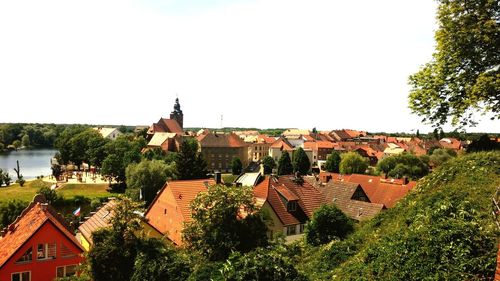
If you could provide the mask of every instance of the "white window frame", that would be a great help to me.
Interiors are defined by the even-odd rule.
[[[19,274],[20,278],[18,279],[21,281],[31,281],[31,271],[21,271],[23,272],[19,272],[11,273],[11,281],[13,280],[13,276],[16,274]],[[29,275],[28,280],[24,280],[22,276],[23,273],[29,273]]]
[[[61,278],[66,277],[78,275],[77,274],[78,265],[76,264],[71,264],[69,265],[60,266],[56,267],[56,276],[57,278]],[[75,268],[75,273],[76,274],[67,276],[67,267],[71,267],[69,266],[74,266]],[[63,276],[58,276],[58,269],[61,268],[63,269]]]
[[[57,247],[56,243],[38,243],[36,248],[36,252],[37,260],[49,260],[56,259],[57,255]],[[53,245],[55,247],[54,252],[56,255],[52,257],[49,257],[49,245]],[[38,251],[39,245],[43,245],[44,249],[44,257],[39,257],[39,253]]]

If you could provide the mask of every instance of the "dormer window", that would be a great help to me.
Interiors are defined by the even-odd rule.
[[[287,207],[288,211],[296,211],[297,207],[297,201],[290,201],[287,203]]]

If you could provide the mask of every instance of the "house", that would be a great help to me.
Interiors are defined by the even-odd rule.
[[[174,110],[170,114],[170,119],[165,118],[161,118],[158,122],[152,124],[149,128],[147,132],[147,140],[151,140],[155,133],[162,132],[169,133],[173,133],[177,134],[181,136],[184,134],[183,127],[183,113],[180,107],[179,100],[177,97],[175,101]]]
[[[145,148],[148,149],[160,148],[162,151],[169,152],[174,152],[179,151],[180,146],[182,143],[182,136],[176,133],[160,132],[155,132]]]
[[[272,176],[266,176],[263,181],[254,188],[254,195],[256,199],[256,205],[265,213],[269,215],[270,220],[268,223],[269,238],[281,234],[285,236],[286,241],[290,242],[300,237],[303,233],[306,222],[312,218],[313,212],[325,203],[325,199],[319,190],[307,182],[298,180],[292,176],[282,176],[278,177]]]
[[[230,172],[233,158],[238,157],[245,168],[248,164],[248,145],[235,134],[233,133],[225,134],[227,133],[206,133],[198,136],[197,139],[200,145],[201,153],[207,164],[207,168],[212,171],[216,170]]]
[[[349,141],[358,138],[363,137],[367,135],[366,132],[353,130],[347,129],[344,129],[340,130],[331,130],[330,135],[334,140],[339,141]]]
[[[449,149],[453,150],[457,152],[462,149],[462,142],[459,140],[455,138],[444,138],[440,140],[439,143],[442,148]]]
[[[288,152],[291,160],[294,148],[292,144],[286,139],[282,137],[280,137],[274,142],[270,145],[269,152],[269,156],[270,156],[275,160],[276,164],[284,151]]]
[[[0,280],[5,281],[31,280],[44,281],[51,281],[58,277],[71,276],[76,274],[77,266],[83,262],[83,248],[73,235],[66,222],[51,206],[46,203],[44,195],[36,195],[33,200],[14,222],[3,230],[0,237]]]
[[[179,246],[183,245],[182,236],[182,232],[184,228],[184,224],[192,221],[190,205],[191,203],[199,193],[207,191],[209,186],[215,185],[216,181],[212,179],[203,179],[199,180],[178,180],[167,182],[159,192],[147,210],[145,216],[148,220],[149,224],[160,232],[168,237],[174,244]]]
[[[275,142],[275,138],[269,137],[265,135],[258,135],[256,136],[247,136],[244,140],[248,145],[248,155],[249,161],[254,161],[256,162],[261,160],[267,156],[269,156],[269,149],[271,144]]]
[[[384,157],[390,156],[397,155],[401,154],[406,151],[405,148],[401,147],[402,146],[392,142],[388,142],[390,143],[387,143],[387,148],[384,149],[383,154],[384,152]]]
[[[115,140],[119,136],[123,134],[116,128],[108,128],[98,127],[94,127],[93,130],[94,130],[101,134],[103,138],[106,138],[111,140]]]
[[[312,163],[320,161],[326,161],[328,154],[330,154],[335,150],[335,146],[332,142],[328,141],[322,141],[318,140],[320,141],[310,142],[305,142],[303,145],[304,149],[311,150],[312,152],[312,158],[313,162]]]
[[[93,245],[92,234],[96,231],[103,228],[111,227],[111,221],[114,216],[114,209],[116,205],[116,200],[113,199],[108,201],[105,205],[101,207],[80,225],[76,237],[77,239],[86,251],[89,251]],[[164,235],[152,226],[145,219],[141,221],[141,227],[142,225],[144,235],[151,238],[155,238],[160,239],[164,238]],[[170,240],[165,240],[165,242],[170,244]]]
[[[349,217],[357,221],[361,221],[370,219],[379,213],[384,209],[384,204],[372,203],[363,189],[360,184],[342,181],[330,180],[325,183],[314,177],[307,177],[306,179],[314,186],[318,188],[322,192],[325,197],[326,204],[332,204],[338,208]]]
[[[412,189],[416,186],[416,181],[410,181],[406,178],[402,179],[387,179],[383,177],[357,174],[344,175],[333,173],[323,172],[318,176],[323,183],[326,183],[330,180],[355,183],[360,185],[368,197],[369,201],[373,203],[383,204],[385,208],[391,208]]]

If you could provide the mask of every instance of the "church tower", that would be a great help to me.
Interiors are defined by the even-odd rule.
[[[174,108],[170,115],[170,119],[176,120],[182,129],[183,129],[183,115],[182,111],[180,107],[179,100],[180,99],[176,98]]]

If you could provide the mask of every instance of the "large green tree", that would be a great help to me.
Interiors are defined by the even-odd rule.
[[[142,194],[147,207],[150,204],[158,192],[169,178],[173,178],[174,176],[175,169],[174,165],[167,165],[163,160],[143,160],[139,163],[131,163],[126,169],[126,180],[127,188],[138,189]]]
[[[427,164],[420,158],[412,154],[408,153],[401,153],[403,154],[390,156],[385,158],[381,160],[377,163],[377,169],[391,177],[397,178],[401,178],[405,176],[413,179],[417,179],[422,177],[429,173],[429,168]]]
[[[176,155],[175,161],[176,163],[176,172],[177,178],[182,180],[187,179],[201,179],[207,177],[207,171],[206,169],[207,165],[201,154],[198,150],[198,142],[194,139],[185,139],[181,145],[179,151]]]
[[[341,160],[340,154],[338,152],[334,151],[329,155],[328,156],[325,165],[325,169],[329,172],[339,173],[339,167]]]
[[[128,164],[140,162],[141,158],[140,150],[144,145],[144,140],[140,138],[134,140],[130,140],[125,136],[121,135],[115,140],[106,144],[106,149],[108,154],[102,163],[102,174],[107,176],[110,180],[114,180],[120,183],[124,183],[126,179],[126,175],[125,171]]]
[[[355,173],[360,174],[366,173],[365,172],[368,167],[368,160],[360,155],[356,152],[350,152],[343,154],[341,157],[341,161],[339,165],[339,169],[340,173],[345,174],[351,174]]]
[[[276,163],[272,157],[271,156],[267,156],[262,159],[262,164],[264,167],[264,174],[271,174],[273,169],[276,167]]]
[[[292,162],[294,172],[298,172],[302,175],[306,175],[309,171],[311,166],[311,164],[303,148],[299,147],[298,149],[294,151],[293,158],[293,164]]]
[[[293,173],[293,167],[290,157],[288,153],[289,152],[283,151],[281,156],[278,162],[278,175],[288,175]]]
[[[199,252],[208,259],[214,261],[224,261],[233,251],[244,252],[249,252],[257,247],[267,245],[267,238],[266,234],[267,228],[263,220],[259,214],[254,204],[253,192],[251,188],[247,187],[234,188],[221,185],[210,186],[208,192],[201,193],[195,198],[191,204],[192,214],[193,221],[187,223],[183,233],[183,239],[186,241],[188,249]]]
[[[435,34],[436,44],[436,50],[431,61],[416,73],[410,76],[409,81],[411,88],[409,99],[410,108],[415,113],[423,117],[424,121],[440,126],[446,123],[450,117],[453,125],[469,125],[474,124],[473,113],[481,109],[485,112],[492,112],[496,119],[500,118],[500,5],[498,0],[438,0],[439,4],[437,14],[439,26]]]
[[[23,210],[27,207],[28,203],[20,201],[21,200],[13,199],[15,200],[11,200],[4,202],[0,203],[0,229],[2,229],[10,224],[20,215]]]
[[[243,167],[243,165],[240,159],[241,158],[236,157],[234,158],[233,159],[231,165],[232,173],[233,175],[237,175],[241,174]]]
[[[324,244],[336,239],[343,239],[354,230],[354,226],[353,221],[344,214],[341,210],[334,206],[324,204],[319,209],[314,212],[312,220],[307,223],[305,233],[306,240],[309,244],[316,245]]]

